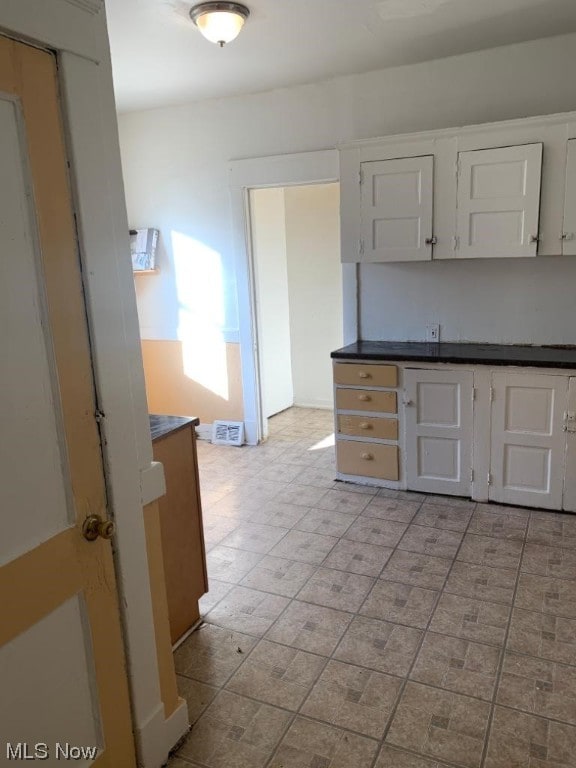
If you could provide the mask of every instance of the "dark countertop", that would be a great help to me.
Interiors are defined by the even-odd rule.
[[[536,367],[564,368],[576,369],[576,347],[556,346],[507,345],[493,344],[446,342],[431,343],[421,342],[373,341],[365,340],[356,342],[331,353],[331,357],[343,360],[410,361],[477,364]]]
[[[149,414],[151,436],[153,441],[185,427],[189,425],[198,426],[200,422],[199,418],[195,417],[185,417],[153,414]]]

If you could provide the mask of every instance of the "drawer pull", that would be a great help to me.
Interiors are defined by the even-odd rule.
[[[373,460],[374,458],[373,454],[369,453],[362,453],[360,457],[364,460],[370,461],[368,460]]]
[[[370,423],[366,422],[362,422],[359,424],[359,428],[363,430],[368,430],[372,429],[372,425]]]
[[[362,379],[366,379],[370,377],[370,374],[364,371],[359,371],[358,376]]]
[[[360,401],[367,402],[371,400],[371,398],[370,396],[365,394],[358,395],[358,397],[359,402]]]

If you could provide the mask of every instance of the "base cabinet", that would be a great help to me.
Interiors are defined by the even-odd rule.
[[[473,394],[473,375],[472,371],[411,369],[404,369],[404,382],[406,483],[408,488],[425,492],[466,496],[471,494],[472,470]]]
[[[189,630],[200,617],[198,601],[208,590],[208,584],[198,469],[195,426],[188,426],[153,440],[153,459],[163,464],[166,481],[166,494],[159,501],[161,534],[171,639],[174,644]]]
[[[383,380],[382,364],[368,362],[345,369],[346,363],[339,361],[335,385],[337,470],[339,479],[419,492],[472,497],[476,500],[539,508],[576,512],[576,378],[561,370],[514,369],[442,364],[419,367],[417,363],[403,362],[388,365],[396,374]],[[372,386],[357,387],[358,373]],[[375,382],[389,384],[378,387]]]
[[[517,505],[523,505],[554,509],[562,509],[566,448],[565,414],[567,407],[568,377],[563,376],[535,374],[531,375],[504,372],[492,374],[492,390],[489,498],[494,501]]]

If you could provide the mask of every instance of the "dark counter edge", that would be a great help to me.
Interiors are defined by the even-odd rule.
[[[415,342],[395,342],[362,340],[331,352],[331,358],[340,360],[407,361],[446,363],[461,363],[487,365],[561,368],[576,368],[576,347],[558,346],[543,346],[441,342],[437,343]]]
[[[151,438],[154,441],[180,430],[188,426],[192,426],[197,427],[200,423],[199,417],[190,417],[176,416],[153,414],[149,414]]]

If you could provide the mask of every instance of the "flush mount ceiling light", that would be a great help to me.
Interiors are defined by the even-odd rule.
[[[205,38],[221,46],[237,37],[250,13],[249,9],[240,3],[232,2],[221,2],[212,1],[201,3],[193,7],[190,12],[191,19]]]

